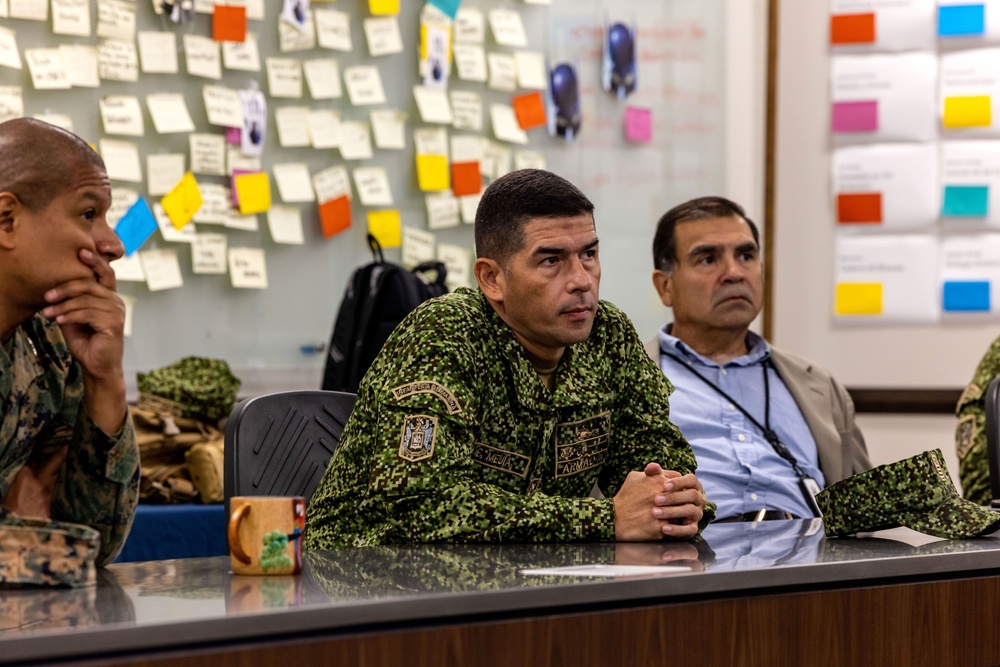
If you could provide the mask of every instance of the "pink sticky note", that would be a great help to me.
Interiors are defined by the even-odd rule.
[[[226,129],[226,139],[227,143],[237,145],[241,145],[241,128],[237,127],[231,127]]]
[[[236,177],[243,174],[258,173],[250,170],[238,169],[233,169],[231,175],[231,196],[233,207],[239,209],[239,199],[236,184]]]
[[[627,141],[646,143],[650,142],[652,138],[652,127],[651,110],[637,107],[627,107],[625,117],[625,133]]]
[[[878,103],[874,99],[864,101],[833,102],[832,115],[832,132],[873,132],[878,130]]]

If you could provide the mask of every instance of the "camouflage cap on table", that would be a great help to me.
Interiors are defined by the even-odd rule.
[[[154,412],[163,413],[215,422],[228,415],[232,411],[241,382],[231,372],[227,363],[223,360],[190,356],[182,359],[168,366],[145,373],[137,373],[137,382],[140,393],[139,405]]]
[[[84,525],[14,515],[7,510],[0,513],[0,585],[73,586],[91,585],[95,583],[95,563],[100,545],[100,535],[96,530]]]
[[[829,486],[815,497],[822,511],[825,531],[828,536],[840,536],[901,526],[935,536],[952,539],[967,538],[991,532],[1000,528],[1000,514],[962,498],[955,488],[945,465],[942,453],[937,449],[863,472]]]

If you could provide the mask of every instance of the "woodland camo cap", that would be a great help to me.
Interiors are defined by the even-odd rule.
[[[816,499],[821,509],[827,536],[841,536],[902,526],[927,534],[950,539],[970,538],[1000,529],[1000,513],[962,498],[954,486],[940,450],[936,449],[893,463],[880,466],[831,485],[817,495]]]

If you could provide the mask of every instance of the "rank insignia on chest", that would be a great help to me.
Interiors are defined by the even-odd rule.
[[[413,462],[430,458],[433,454],[435,437],[438,423],[436,417],[427,415],[412,415],[406,417],[403,422],[399,453],[400,458]]]

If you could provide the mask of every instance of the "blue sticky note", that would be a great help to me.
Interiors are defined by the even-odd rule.
[[[938,6],[938,36],[943,37],[976,36],[985,34],[985,8],[983,3],[978,4]]]
[[[989,186],[949,185],[945,186],[941,215],[946,216],[986,216],[988,212]]]
[[[453,20],[454,20],[462,0],[429,0],[429,3],[439,9],[446,14]]]
[[[945,281],[943,287],[943,307],[945,311],[954,312],[986,312],[990,310],[990,283],[986,281]]]
[[[140,197],[128,210],[115,227],[115,232],[123,242],[126,255],[130,255],[138,249],[158,228],[156,220],[145,199]]]

